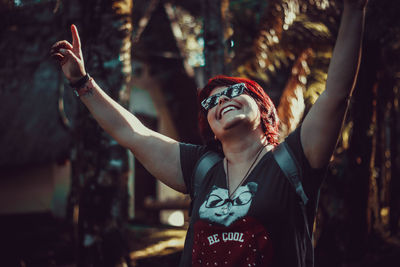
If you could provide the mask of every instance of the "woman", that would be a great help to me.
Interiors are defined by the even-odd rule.
[[[246,79],[220,76],[210,80],[199,96],[202,109],[199,116],[203,135],[210,141],[214,139],[225,158],[209,171],[208,177],[197,197],[192,210],[192,217],[180,266],[305,266],[306,250],[305,242],[307,226],[301,218],[296,192],[272,158],[270,150],[277,145],[277,132],[278,122],[274,106],[262,89],[256,83]],[[344,0],[344,9],[338,37],[328,72],[326,89],[313,106],[300,127],[285,140],[302,170],[302,182],[305,192],[310,200],[306,210],[313,220],[323,170],[327,166],[338,137],[349,97],[353,88],[354,79],[357,75],[365,10],[367,0]],[[73,45],[64,40],[54,44],[50,53],[60,61],[65,76],[78,90],[78,94],[100,125],[123,146],[131,150],[140,162],[158,179],[175,190],[185,193],[192,193],[192,173],[197,160],[211,147],[182,144],[147,128],[134,116],[105,94],[92,78],[86,76],[79,37],[76,27],[71,25]]]

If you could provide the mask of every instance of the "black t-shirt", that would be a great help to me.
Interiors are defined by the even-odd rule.
[[[301,266],[305,255],[307,236],[303,215],[299,204],[300,200],[293,187],[280,169],[273,157],[270,150],[258,163],[229,200],[225,174],[222,161],[217,164],[210,170],[198,195],[193,205],[192,216],[186,239],[180,266],[258,266],[291,267]],[[312,169],[304,154],[300,139],[300,127],[285,139],[302,169],[302,183],[306,194],[309,199],[307,210],[309,219],[314,220],[319,188],[322,181],[324,169]],[[192,175],[196,162],[207,151],[207,147],[187,144],[180,144],[181,164],[186,187],[192,189]]]

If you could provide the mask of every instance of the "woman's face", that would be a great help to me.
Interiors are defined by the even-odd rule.
[[[224,135],[235,129],[242,130],[253,130],[260,126],[261,129],[260,120],[260,112],[257,104],[253,98],[247,94],[245,93],[233,98],[228,98],[227,96],[221,95],[217,105],[207,111],[207,119],[211,129],[217,138],[221,140]],[[217,87],[211,91],[210,96],[217,94],[225,90],[228,87]]]

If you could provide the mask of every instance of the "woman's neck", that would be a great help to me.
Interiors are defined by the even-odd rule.
[[[223,151],[226,158],[230,164],[238,164],[247,162],[255,158],[253,157],[259,152],[262,147],[268,146],[268,142],[265,134],[261,131],[254,131],[256,132],[251,132],[245,136],[241,136],[240,138],[232,138],[225,140],[221,141]]]

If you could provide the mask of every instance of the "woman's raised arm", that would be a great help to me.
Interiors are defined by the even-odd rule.
[[[63,40],[55,43],[51,49],[51,56],[57,59],[60,63],[64,74],[71,84],[78,84],[80,98],[87,107],[100,126],[116,140],[121,145],[131,150],[137,158],[151,174],[164,183],[174,189],[181,192],[186,192],[186,189],[181,170],[179,144],[177,141],[151,130],[146,127],[131,113],[124,108],[105,93],[95,82],[91,77],[88,81],[86,74],[79,35],[76,26],[72,24],[71,28],[72,36],[72,45],[67,41]]]
[[[347,106],[348,99],[354,87],[354,83],[358,73],[361,51],[361,44],[363,33],[365,14],[365,10],[368,0],[344,0],[344,7],[339,32],[328,71],[326,89],[321,95],[312,107],[304,120],[301,131],[301,141],[306,156],[312,167],[317,168],[322,167],[328,163],[338,138],[340,131],[343,119]]]

